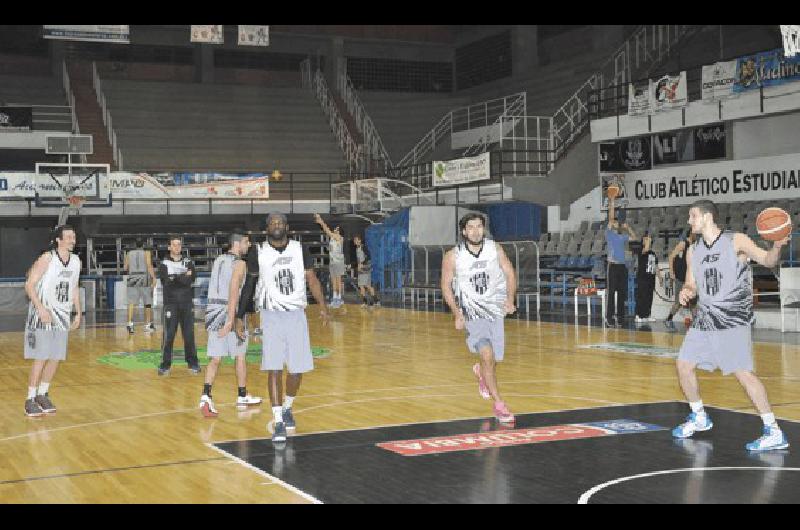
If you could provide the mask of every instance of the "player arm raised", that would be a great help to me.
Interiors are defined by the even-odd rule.
[[[234,323],[238,306],[240,291],[246,272],[246,263],[241,260],[236,262],[231,277],[229,289],[229,295],[227,307],[227,316],[225,325],[219,330],[218,335],[221,338],[226,336],[233,328]]]
[[[515,310],[516,291],[517,287],[516,276],[514,268],[507,256],[503,248],[499,243],[495,243],[497,250],[499,264],[506,278],[507,290],[507,294],[505,304],[505,308],[506,314],[513,314]]]
[[[315,222],[317,222],[323,230],[328,237],[337,240],[341,240],[341,235],[337,235],[334,231],[333,233],[328,226],[319,214],[314,214],[315,218]]]
[[[743,233],[735,233],[733,238],[734,246],[737,254],[741,253],[745,255],[750,259],[768,268],[773,268],[777,266],[780,259],[781,248],[790,242],[791,235],[781,240],[773,242],[772,248],[768,251],[757,246],[750,237]]]
[[[29,298],[33,304],[38,314],[41,321],[46,324],[51,324],[53,320],[50,311],[46,309],[36,292],[36,286],[46,272],[49,265],[52,259],[52,254],[48,252],[41,255],[34,263],[28,273],[25,285],[25,290]]]
[[[462,329],[464,326],[464,318],[462,312],[456,303],[452,287],[452,284],[455,273],[455,252],[451,249],[445,255],[443,259],[442,266],[441,287],[443,298],[449,307],[455,318],[455,325],[456,329]]]

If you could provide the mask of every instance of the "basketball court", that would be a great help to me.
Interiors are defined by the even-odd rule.
[[[796,502],[797,464],[791,450],[754,456],[743,448],[760,430],[760,421],[735,379],[700,374],[701,387],[716,427],[685,442],[674,442],[669,432],[686,415],[671,356],[682,342],[682,332],[610,330],[571,321],[568,315],[560,323],[507,319],[507,360],[499,366],[499,380],[518,423],[509,430],[501,428],[478,393],[462,334],[454,330],[450,314],[391,308],[364,310],[352,305],[335,312],[330,326],[322,327],[312,305],[308,310],[312,345],[319,354],[294,407],[298,430],[281,449],[272,448],[269,406],[237,412],[233,366],[223,365],[214,386],[219,418],[203,419],[197,407],[203,377],[191,375],[177,355],[170,377],[156,376],[157,354],[149,364],[143,352],[160,350],[160,333],[127,335],[124,314],[87,316],[83,328],[70,336],[69,360],[61,366],[51,393],[59,409],[54,416],[25,418],[19,396],[30,366],[21,360],[22,338],[18,319],[4,318],[0,342],[5,401],[0,438],[4,454],[14,455],[0,475],[0,496],[7,502],[222,502],[557,502]],[[800,434],[796,421],[800,419],[800,345],[791,340],[779,342],[764,340],[755,345],[757,371],[767,385],[776,414],[791,441]],[[264,396],[267,380],[256,362],[249,362],[249,391]],[[737,487],[720,499],[720,486],[735,480]],[[113,358],[139,354],[140,362],[126,364]],[[437,440],[429,452],[413,450],[428,439]],[[198,345],[206,338],[198,325]]]
[[[0,503],[315,504],[800,504],[800,231],[800,144],[795,133],[800,103],[800,26],[643,25],[637,26],[56,26],[9,27],[0,40],[0,139]],[[790,448],[752,453],[745,448],[772,420],[760,415],[736,377],[697,370],[702,400],[714,427],[681,440],[671,434],[691,411],[679,381],[675,362],[696,313],[671,307],[684,281],[669,264],[698,211],[697,198],[714,200],[712,216],[721,229],[747,234],[761,250],[794,235],[776,261],[746,267],[735,252],[722,255],[738,267],[734,285],[748,296],[737,314],[752,328],[754,372],[763,383]],[[225,252],[229,277],[247,256],[232,245],[246,235],[255,243],[279,240],[264,228],[269,213],[290,227],[291,253],[275,247],[274,278],[260,277],[264,305],[277,288],[288,308],[305,307],[315,368],[304,376],[292,408],[297,427],[284,442],[272,439],[282,412],[271,407],[261,347],[273,337],[251,333],[246,354],[247,394],[264,398],[260,406],[239,406],[234,360],[224,357],[212,386],[218,417],[199,407],[209,360],[205,309],[210,300],[222,327],[228,284],[208,295],[212,267]],[[28,383],[32,362],[23,358],[47,323],[46,316],[27,317],[29,268],[65,222],[76,234],[81,268],[77,291],[66,280],[78,275],[70,256],[46,262],[47,274],[61,276],[48,294],[66,323],[65,305],[80,297],[83,316],[51,384]],[[451,265],[467,325],[487,318],[481,310],[505,311],[505,359],[496,365],[498,386],[515,422],[481,396],[466,342],[445,302]],[[165,334],[164,284],[188,271],[198,271],[185,286],[182,309],[192,300],[200,374],[188,368],[182,333],[176,336],[171,368],[159,373]],[[137,248],[134,288],[153,291],[154,330],[145,330],[142,303],[129,325],[126,253]],[[295,279],[310,269],[319,277],[331,319],[324,321],[316,304]],[[468,241],[451,264],[445,252],[467,239],[469,216],[498,246],[482,256],[483,242]],[[715,296],[733,274],[712,269],[704,297]],[[168,260],[182,263],[152,286],[145,255],[156,270]],[[517,295],[513,313],[505,296],[508,263],[515,270]],[[620,323],[605,318],[615,293],[626,296]],[[639,316],[639,273],[645,271],[651,303]],[[348,263],[342,306],[333,290],[343,259]],[[628,275],[611,288],[611,262]],[[37,400],[43,394],[58,410],[44,415]],[[611,238],[607,229],[616,207],[620,232]],[[374,285],[382,303],[357,291]],[[17,57],[17,39],[33,49]],[[618,250],[608,241],[629,232]],[[169,247],[176,239],[183,245],[178,258]],[[475,349],[495,343],[480,336]],[[636,261],[650,250],[657,260]]]

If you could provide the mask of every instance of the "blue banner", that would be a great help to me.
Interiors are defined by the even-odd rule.
[[[784,56],[784,52],[781,48],[770,51],[741,57],[737,59],[735,81],[733,88],[733,93],[739,93],[763,87],[775,86],[800,80],[800,55],[788,58]]]

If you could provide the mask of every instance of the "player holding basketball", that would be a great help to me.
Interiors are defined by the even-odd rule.
[[[66,359],[68,332],[75,330],[80,326],[81,310],[78,292],[78,286],[81,264],[79,257],[72,254],[76,241],[75,229],[67,225],[56,227],[53,245],[54,249],[42,254],[32,266],[25,284],[25,289],[30,301],[25,333],[24,358],[34,360],[30,374],[27,399],[25,403],[25,413],[29,416],[40,416],[46,413],[56,413],[56,408],[49,397],[49,386],[61,361]],[[70,324],[70,314],[73,307],[76,311],[76,318]]]
[[[501,423],[512,423],[516,420],[500,396],[496,376],[496,363],[504,359],[504,316],[515,312],[516,279],[514,269],[501,246],[492,240],[485,238],[485,217],[477,213],[468,213],[461,218],[459,225],[463,241],[445,254],[442,267],[441,287],[444,299],[454,314],[456,329],[466,329],[468,349],[473,353],[479,354],[481,361],[473,366],[473,372],[479,381],[479,393],[485,399],[494,399],[494,414]]]
[[[242,340],[233,329],[239,298],[247,271],[245,262],[242,258],[247,252],[250,246],[249,237],[241,231],[233,231],[229,239],[230,248],[227,253],[216,258],[212,267],[205,318],[208,335],[207,353],[210,360],[206,370],[205,382],[199,408],[205,417],[216,417],[218,413],[211,398],[211,389],[222,358],[228,356],[235,357],[238,388],[237,406],[241,408],[262,403],[262,398],[248,395],[246,389],[246,356],[248,341],[246,329]]]
[[[748,258],[770,269],[778,264],[781,248],[789,242],[789,237],[776,241],[770,251],[759,248],[746,234],[722,231],[717,224],[718,210],[712,201],[700,200],[690,206],[688,223],[692,231],[700,237],[688,248],[686,281],[679,295],[681,304],[685,306],[698,296],[697,313],[681,347],[677,363],[680,384],[692,410],[686,421],[671,432],[675,438],[688,438],[696,432],[709,430],[714,425],[703,408],[695,371],[697,367],[710,371],[718,368],[726,375],[733,373],[746,391],[764,423],[763,436],[745,446],[750,451],[764,451],[787,448],[789,444],[772,413],[765,388],[753,372],[751,329],[754,317],[751,275]]]

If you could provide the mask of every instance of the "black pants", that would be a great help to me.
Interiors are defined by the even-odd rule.
[[[617,298],[616,307],[616,314],[619,319],[625,318],[625,306],[627,293],[628,273],[625,264],[609,263],[607,273],[607,298],[606,319],[611,320],[615,315],[615,307],[614,302],[616,293]]]
[[[642,318],[649,318],[651,314],[651,309],[655,284],[655,275],[649,274],[645,274],[643,275],[637,275],[636,296],[636,315]]]
[[[166,304],[163,309],[164,324],[163,329],[162,358],[160,368],[167,369],[171,368],[173,343],[177,332],[178,325],[180,325],[184,343],[185,358],[189,367],[199,367],[194,335],[194,317],[192,304]]]

